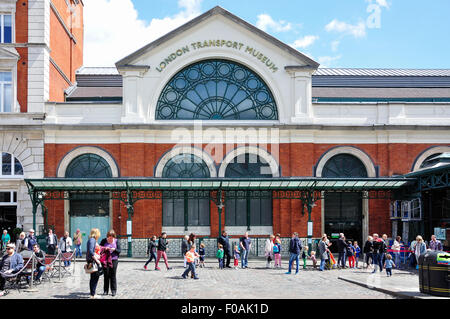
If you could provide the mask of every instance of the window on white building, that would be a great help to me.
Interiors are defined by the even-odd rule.
[[[0,72],[0,112],[12,112],[12,72]]]
[[[9,153],[3,152],[1,158],[0,157],[1,169],[1,173],[0,177],[8,178],[15,177],[23,177],[23,168],[19,160]]]
[[[0,16],[1,36],[1,43],[12,43],[13,34],[12,33],[13,28],[12,27],[12,15],[8,14],[1,14]]]

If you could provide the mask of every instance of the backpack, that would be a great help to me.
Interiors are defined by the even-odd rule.
[[[273,247],[273,253],[279,253],[280,252],[278,244],[275,244]]]
[[[347,247],[347,251],[346,252],[347,256],[353,256],[354,255],[352,247]]]

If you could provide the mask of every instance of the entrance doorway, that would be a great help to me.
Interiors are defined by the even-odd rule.
[[[325,200],[325,233],[330,237],[332,242],[336,240],[336,236],[340,233],[344,233],[345,237],[347,241],[357,241],[360,246],[362,243],[362,202],[360,193],[326,193]],[[331,247],[334,252],[337,248],[337,244],[333,244]]]
[[[92,228],[99,228],[102,238],[105,237],[110,228],[110,219],[109,215],[110,207],[108,194],[83,194],[83,200],[77,199],[70,199],[70,208],[69,212],[70,218],[70,236],[72,236],[78,228],[82,234],[83,245],[81,250],[85,251],[85,246]]]

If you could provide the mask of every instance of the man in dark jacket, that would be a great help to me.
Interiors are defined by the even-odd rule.
[[[379,235],[375,233],[374,235],[373,233],[373,260],[374,268],[373,273],[375,273],[377,269],[376,265],[378,265],[381,273],[383,268],[382,263],[382,254],[384,251],[384,242],[379,237]]]
[[[6,281],[2,274],[10,275],[9,274],[15,273],[19,271],[23,268],[23,257],[19,254],[15,253],[15,244],[6,244],[6,253],[0,261],[0,296],[4,296],[5,292],[4,290]]]
[[[229,241],[229,239],[226,231],[223,231],[221,236],[219,237],[218,242],[220,244],[223,246],[224,253],[224,257],[226,257],[226,266],[227,268],[231,268],[230,264],[231,256],[231,247]]]
[[[181,252],[184,259],[184,268],[188,267],[187,266],[187,261],[186,256],[185,256],[189,249],[189,242],[188,244],[189,236],[187,235],[185,235],[181,243]]]
[[[289,246],[290,257],[289,262],[289,267],[288,272],[285,273],[287,274],[291,274],[292,265],[295,259],[296,261],[296,274],[298,274],[299,270],[299,256],[302,250],[302,243],[300,239],[298,237],[298,233],[294,232],[291,239]]]
[[[338,267],[340,264],[341,268],[346,268],[346,261],[345,263],[346,257],[346,250],[348,245],[347,244],[345,240],[345,237],[343,233],[339,233],[339,238],[337,242],[338,252],[339,253],[338,258]]]
[[[56,248],[58,243],[57,236],[53,233],[52,229],[49,229],[48,235],[46,238],[47,247],[47,251],[49,255],[55,255]]]

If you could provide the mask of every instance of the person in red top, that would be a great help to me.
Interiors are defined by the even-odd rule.
[[[199,258],[199,254],[195,251],[196,245],[194,244],[192,244],[189,251],[185,255],[188,266],[188,267],[184,272],[182,275],[182,278],[186,279],[189,272],[192,272],[194,280],[195,279],[199,279],[196,273],[195,268],[195,258]]]

